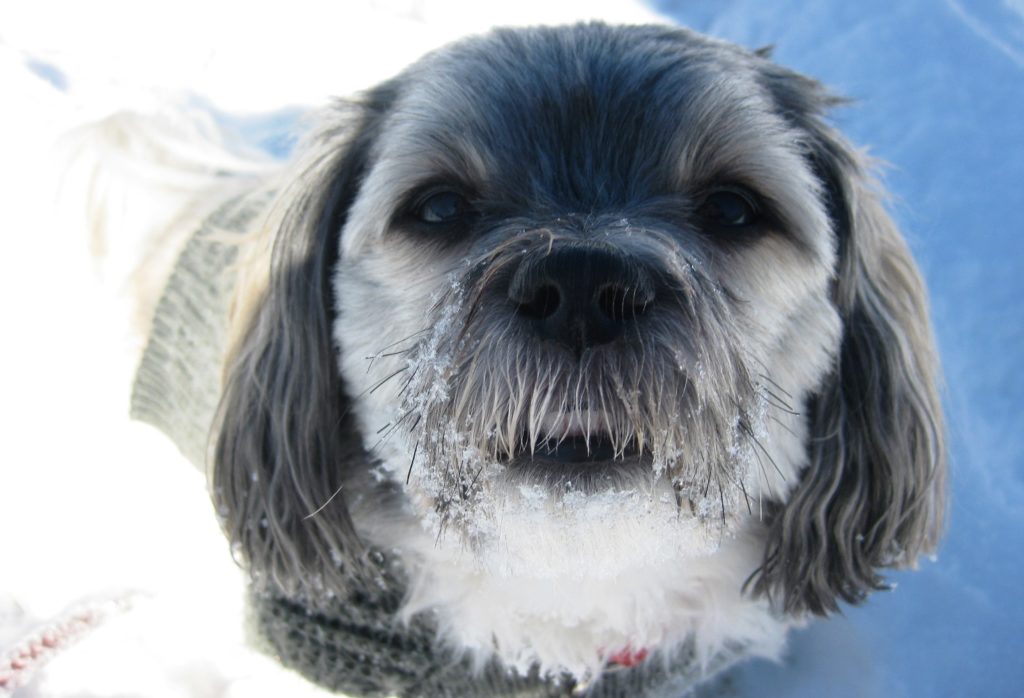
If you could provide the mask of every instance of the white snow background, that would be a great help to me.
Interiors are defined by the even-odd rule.
[[[123,301],[89,255],[85,234],[66,213],[53,215],[57,173],[52,143],[60,132],[123,107],[150,110],[173,104],[199,105],[275,156],[285,155],[298,110],[385,79],[430,46],[490,24],[564,21],[585,17],[635,21],[657,10],[678,23],[752,47],[774,44],[777,61],[817,77],[857,102],[834,115],[844,132],[891,165],[884,177],[894,196],[893,213],[908,237],[931,288],[934,321],[945,366],[952,474],[948,535],[937,559],[915,572],[889,575],[898,588],[793,635],[785,663],[746,663],[697,695],[838,697],[1017,696],[1024,692],[1022,574],[1024,570],[1024,312],[1024,23],[1023,0],[774,0],[660,0],[653,4],[517,1],[506,6],[418,0],[289,1],[275,6],[237,3],[35,2],[8,0],[0,6],[0,457],[0,652],[70,607],[105,610],[128,589],[146,592],[71,649],[64,650],[17,696],[66,698],[312,696],[319,692],[243,647],[238,626],[242,586],[214,521],[201,478],[155,430],[126,421],[130,360],[123,338]]]

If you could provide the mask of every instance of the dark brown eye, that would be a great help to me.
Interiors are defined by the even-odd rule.
[[[426,198],[415,208],[414,214],[420,221],[430,224],[437,224],[454,223],[466,216],[470,209],[468,203],[464,197],[452,191],[442,191],[433,194]]]
[[[717,190],[708,195],[697,211],[701,217],[708,223],[716,227],[733,228],[739,228],[749,226],[757,222],[760,217],[759,210],[753,196],[739,190],[730,188]]]

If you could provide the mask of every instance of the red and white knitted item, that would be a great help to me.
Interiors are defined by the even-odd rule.
[[[42,625],[15,639],[10,646],[0,651],[0,698],[12,696],[15,689],[25,686],[41,668],[69,647],[75,644],[93,631],[112,616],[128,611],[137,595],[132,592],[115,597],[79,603]]]

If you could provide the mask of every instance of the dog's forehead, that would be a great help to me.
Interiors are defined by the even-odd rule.
[[[383,119],[367,176],[344,239],[345,252],[351,254],[367,240],[379,239],[397,211],[428,188],[453,187],[517,215],[623,214],[659,197],[692,198],[723,184],[749,188],[799,220],[786,221],[826,257],[828,244],[819,238],[828,227],[818,203],[806,195],[819,187],[806,159],[801,133],[767,84],[765,59],[734,45],[668,26],[616,27],[594,24],[568,27],[501,30],[446,47],[414,64],[394,81],[395,98]]]
[[[763,88],[757,83],[753,56],[732,46],[679,30],[656,27],[616,27],[585,25],[567,28],[503,31],[457,45],[431,56],[409,71],[392,123],[394,136],[388,155],[411,158],[421,153],[433,166],[457,175],[471,169],[468,178],[486,182],[502,193],[538,194],[559,199],[586,198],[580,203],[592,208],[640,193],[678,188],[680,178],[701,176],[700,168],[714,169],[736,164],[733,152],[752,153],[734,141],[762,136],[780,126]],[[715,134],[727,131],[732,142],[713,144]]]

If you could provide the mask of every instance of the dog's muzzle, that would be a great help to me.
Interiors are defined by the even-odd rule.
[[[574,241],[528,252],[510,276],[507,295],[524,335],[547,345],[549,350],[569,353],[565,360],[574,364],[586,363],[586,352],[597,350],[614,351],[615,342],[627,343],[638,338],[644,316],[656,301],[656,293],[653,270],[620,250]],[[593,465],[600,463],[618,467],[639,462],[641,453],[633,446],[617,449],[610,435],[608,421],[601,411],[582,405],[570,414],[552,414],[543,419],[541,440],[512,461],[532,467],[541,466],[549,476],[568,476],[593,475]]]

